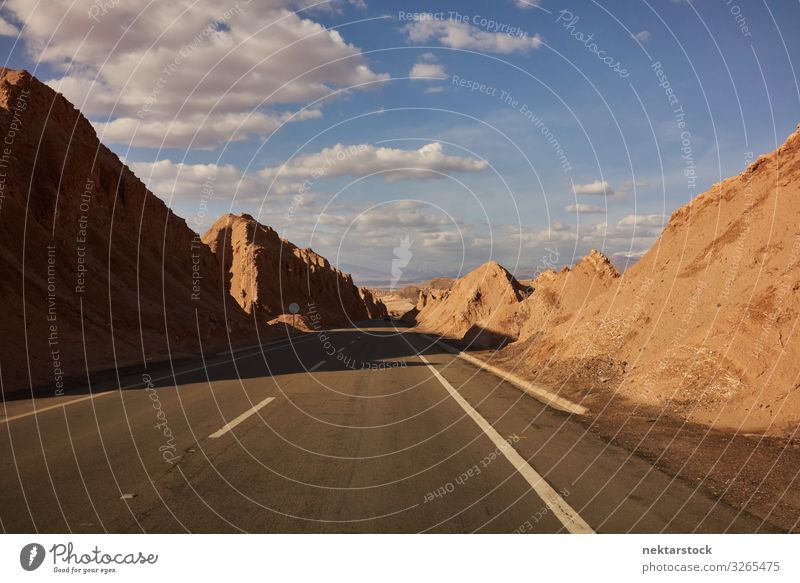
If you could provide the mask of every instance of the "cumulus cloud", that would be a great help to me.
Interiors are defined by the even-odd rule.
[[[128,164],[138,178],[143,181],[150,190],[165,199],[179,199],[190,201],[200,196],[205,186],[212,185],[216,200],[230,201],[234,195],[239,199],[254,201],[264,196],[267,187],[254,177],[243,172],[231,164],[220,165],[211,163],[207,164],[191,164],[164,159],[154,162],[135,162]]]
[[[530,36],[510,34],[506,32],[492,32],[483,30],[467,22],[459,20],[447,20],[435,19],[432,14],[401,27],[411,43],[423,43],[434,41],[453,48],[475,50],[490,53],[508,54],[529,52],[540,47],[542,43],[539,35]]]
[[[4,18],[0,17],[0,36],[8,36],[15,37],[19,35],[19,31],[16,26],[11,23]]]
[[[153,193],[166,200],[172,200],[187,210],[187,214],[193,214],[192,201],[198,200],[202,192],[208,194],[210,188],[215,203],[224,203],[227,207],[233,203],[240,205],[258,205],[266,201],[281,200],[280,208],[284,210],[284,202],[295,196],[300,196],[305,204],[318,199],[321,193],[313,192],[298,181],[286,180],[267,183],[255,173],[244,172],[232,164],[192,164],[164,159],[153,162],[133,162],[128,165],[137,176]]]
[[[597,244],[610,245],[612,249],[648,248],[656,241],[662,230],[664,222],[664,216],[653,214],[651,215],[629,215],[615,222],[604,222],[583,227],[581,233],[583,241]]]
[[[513,0],[516,7],[522,10],[526,10],[535,7],[539,4],[539,0]]]
[[[614,253],[614,256],[620,257],[626,259],[636,259],[636,260],[640,259],[647,253],[647,249],[641,249],[643,250],[638,250],[622,251]]]
[[[584,184],[573,184],[573,193],[576,195],[597,195],[610,196],[614,194],[614,192],[610,187],[609,183],[605,181],[596,180],[592,182]]]
[[[210,148],[221,142],[242,141],[257,135],[267,135],[286,123],[318,118],[322,116],[320,109],[308,109],[293,114],[288,112],[280,114],[270,115],[257,111],[250,113],[233,113],[209,116],[200,113],[183,115],[168,121],[131,118],[119,118],[109,122],[98,122],[94,124],[103,143],[125,143],[134,146],[147,147],[186,148]]]
[[[572,213],[591,214],[602,214],[606,212],[604,208],[596,205],[587,204],[581,203],[571,204],[565,207],[565,211]]]
[[[447,78],[447,74],[444,66],[438,63],[419,62],[414,64],[409,73],[409,76],[414,80],[430,81],[435,80],[443,80]]]
[[[641,30],[643,31],[638,32],[633,35],[636,39],[642,43],[645,43],[649,41],[651,37],[651,33],[650,32],[646,30]]]
[[[341,14],[344,10],[345,6],[349,5],[361,10],[365,10],[367,6],[364,0],[330,0],[327,2],[320,2],[320,0],[296,0],[292,5],[298,9],[303,9],[311,12],[316,11],[331,14]]]
[[[209,183],[213,184],[217,202],[259,203],[272,197],[301,196],[307,203],[322,194],[316,191],[317,181],[327,177],[358,176],[380,172],[386,181],[434,178],[450,172],[477,172],[486,168],[486,162],[470,158],[444,155],[440,143],[432,143],[415,150],[376,147],[364,144],[352,146],[336,145],[318,152],[298,157],[281,166],[265,168],[257,172],[245,172],[230,164],[193,164],[173,161],[166,159],[153,162],[132,162],[130,167],[152,192],[167,200],[190,201],[196,198]],[[397,207],[391,214],[369,220],[400,221],[411,207]]]
[[[324,149],[319,152],[299,156],[280,166],[266,168],[257,173],[264,179],[280,178],[285,179],[295,178],[304,180],[322,177],[349,176],[361,177],[369,174],[378,173],[387,181],[406,179],[424,179],[441,178],[445,174],[453,172],[479,172],[487,168],[487,162],[473,158],[448,155],[444,154],[441,143],[433,142],[415,150],[381,147],[365,144],[352,145],[348,146],[340,144]]]
[[[177,118],[183,125],[187,116],[208,115],[207,124],[223,126],[219,142],[227,140],[232,124],[225,117],[258,113],[244,132],[262,133],[286,114],[278,108],[293,103],[304,103],[323,97],[336,88],[373,85],[389,78],[372,71],[358,48],[346,42],[341,34],[288,9],[293,4],[287,0],[269,0],[247,3],[230,0],[199,0],[187,11],[183,3],[134,1],[115,4],[102,11],[95,0],[77,0],[67,3],[37,3],[26,0],[7,0],[3,9],[17,21],[27,23],[22,33],[30,57],[64,73],[47,82],[88,114],[117,124],[108,128],[107,140],[127,144],[137,131],[149,136],[149,127],[141,128],[137,121],[147,124],[167,123]],[[140,138],[136,145],[160,146],[162,135],[152,143],[144,143],[148,138]],[[210,129],[201,143],[210,142]],[[183,144],[176,136],[172,143]]]
[[[419,233],[421,231],[426,235],[439,231],[442,227],[455,226],[449,217],[421,201],[411,200],[403,200],[377,205],[365,212],[360,212],[353,218],[343,217],[342,222],[352,223],[352,228],[363,234],[370,234],[384,238],[385,229],[391,229],[399,231]]]
[[[447,79],[448,76],[444,66],[439,63],[437,58],[433,53],[427,52],[421,55],[413,66],[409,73],[409,77],[414,81],[422,81],[430,83],[424,90],[425,93],[437,93],[445,91],[445,86],[442,85],[430,84],[436,81]]]
[[[654,227],[662,228],[664,223],[664,216],[659,214],[651,214],[647,215],[628,215],[619,221],[617,225],[631,226]]]

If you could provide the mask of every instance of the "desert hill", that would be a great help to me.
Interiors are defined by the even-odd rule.
[[[559,271],[547,270],[537,276],[531,283],[532,292],[522,305],[524,321],[518,335],[521,340],[535,338],[560,324],[569,320],[595,297],[604,293],[617,284],[620,275],[608,257],[599,251],[593,249],[589,254],[577,262],[573,268],[566,267]]]
[[[800,348],[796,327],[800,310],[800,129],[775,151],[759,158],[738,176],[722,181],[674,213],[656,245],[621,277],[606,256],[594,251],[571,269],[544,272],[532,282],[530,296],[522,299],[513,278],[500,277],[505,270],[495,264],[487,264],[457,282],[448,293],[421,294],[416,321],[421,329],[468,341],[467,331],[476,324],[513,341],[493,356],[494,360],[591,407],[603,408],[612,400],[654,408],[673,415],[713,427],[785,435],[796,431],[800,422]],[[484,279],[501,285],[478,285]]]
[[[355,287],[351,276],[332,267],[327,259],[309,249],[302,249],[283,239],[271,228],[260,224],[252,216],[227,214],[216,221],[202,238],[217,258],[229,293],[248,314],[256,313],[262,321],[268,321],[288,313],[290,304],[297,303],[303,316],[311,311],[319,314],[320,326],[327,327],[386,316],[386,308],[368,289]]]
[[[782,434],[796,430],[800,421],[800,348],[796,328],[800,307],[800,132],[794,132],[778,150],[757,159],[742,174],[722,181],[675,212],[655,246],[619,280],[619,287],[595,299],[570,322],[560,326],[530,350],[529,364],[547,363],[563,372],[580,371],[587,363],[606,362],[609,370],[624,371],[614,391],[622,398],[654,406],[692,420],[717,427]]]
[[[541,335],[544,330],[552,328],[572,317],[574,313],[592,299],[616,284],[619,274],[607,257],[594,249],[572,268],[565,267],[559,271],[547,270],[524,284],[516,280],[505,268],[492,261],[482,265],[454,283],[449,289],[441,290],[427,289],[420,290],[417,303],[416,322],[423,330],[467,342],[474,347],[498,347],[510,341],[524,340]]]
[[[525,288],[504,268],[496,262],[492,261],[481,266],[454,282],[450,289],[440,290],[420,289],[417,305],[417,321],[426,331],[445,336],[466,340],[474,345],[485,346],[495,346],[516,338],[522,325],[520,306],[526,294]]]
[[[6,391],[30,386],[49,385],[58,390],[64,377],[81,376],[87,370],[145,363],[149,360],[192,353],[226,346],[231,335],[240,343],[254,332],[251,320],[224,292],[213,255],[186,224],[153,195],[113,153],[100,143],[92,125],[64,98],[26,72],[2,69],[0,73],[0,134],[7,137],[0,159],[0,271],[0,296],[5,310],[0,322],[2,380]]]

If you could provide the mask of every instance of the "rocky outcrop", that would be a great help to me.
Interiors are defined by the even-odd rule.
[[[387,306],[380,300],[376,299],[371,291],[365,287],[359,287],[359,293],[366,309],[368,317],[371,319],[385,318],[388,314]]]
[[[524,288],[508,271],[495,261],[490,261],[456,281],[448,291],[421,290],[417,305],[416,320],[421,329],[447,337],[461,339],[478,346],[498,346],[516,338],[521,323],[516,311],[525,296]]]
[[[248,214],[237,215],[229,214],[217,220],[202,238],[216,256],[227,290],[243,310],[264,322],[291,313],[290,306],[296,303],[301,315],[317,314],[313,318],[322,327],[337,326],[368,319],[383,317],[386,313],[385,306],[368,292],[355,286],[351,276],[332,267],[327,259],[309,249],[302,249],[283,239],[272,229],[259,223]]]
[[[559,271],[547,270],[540,274],[531,282],[529,295],[523,303],[520,312],[524,321],[518,335],[522,340],[540,335],[564,322],[571,320],[594,298],[605,293],[618,283],[620,275],[608,257],[598,250],[591,250],[589,254],[577,262],[573,268],[565,267]]]

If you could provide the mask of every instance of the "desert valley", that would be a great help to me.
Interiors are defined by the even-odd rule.
[[[224,214],[204,233],[196,233],[147,188],[119,158],[99,142],[94,128],[71,103],[27,72],[3,69],[0,75],[0,134],[14,137],[3,158],[1,254],[2,265],[2,386],[6,399],[25,394],[61,396],[91,381],[94,372],[144,369],[157,363],[196,358],[288,337],[297,339],[370,321],[392,320],[393,330],[425,334],[585,408],[581,424],[679,478],[786,530],[797,529],[800,497],[794,485],[800,460],[800,345],[796,340],[800,301],[800,131],[793,134],[776,150],[758,157],[738,175],[717,184],[676,211],[651,249],[623,274],[597,249],[580,259],[521,280],[493,260],[464,275],[396,289],[357,287],[353,278],[310,249],[300,249],[249,214]]]
[[[517,0],[500,1],[230,0],[5,2],[0,7],[0,365],[0,578],[113,575],[118,582],[183,578],[353,581],[436,579],[481,582],[522,578],[634,581],[651,578],[796,581],[794,538],[800,531],[800,87],[798,75],[800,4],[792,0],[755,3]]]

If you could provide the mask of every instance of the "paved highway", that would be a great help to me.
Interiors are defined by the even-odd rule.
[[[437,348],[420,335],[382,322],[368,322],[359,328],[338,330],[190,362],[157,365],[128,373],[110,390],[102,387],[51,398],[6,400],[0,414],[0,526],[4,532],[495,532],[754,532],[771,528],[666,475],[644,461],[588,432],[580,421],[545,406],[496,377]]]

